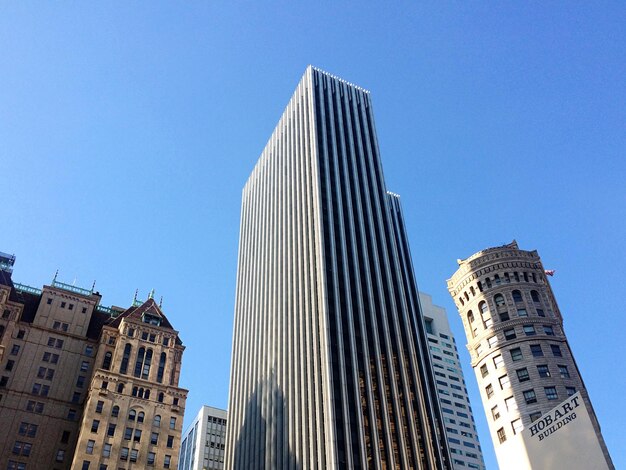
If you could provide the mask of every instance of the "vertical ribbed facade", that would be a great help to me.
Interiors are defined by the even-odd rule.
[[[309,66],[243,190],[226,461],[227,469],[395,469],[448,468],[449,459],[442,429],[412,267],[397,197],[386,193],[368,92]]]

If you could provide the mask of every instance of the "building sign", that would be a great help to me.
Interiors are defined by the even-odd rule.
[[[531,469],[572,470],[604,470],[609,468],[606,461],[586,406],[580,393],[577,392],[543,415],[520,433],[527,455]]]

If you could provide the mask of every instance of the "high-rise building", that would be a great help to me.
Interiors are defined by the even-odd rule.
[[[452,461],[453,470],[475,469],[480,470],[485,470],[485,465],[470,402],[454,336],[449,325],[447,313],[444,308],[433,304],[432,297],[420,291],[419,296],[425,322],[431,356],[437,387],[437,391],[443,414],[443,419]]]
[[[227,411],[207,406],[203,406],[191,424],[183,434],[179,462],[178,470],[224,470],[224,459],[226,432],[226,425]]]
[[[500,468],[555,468],[580,469],[613,467],[585,386],[563,329],[563,320],[537,251],[520,250],[514,241],[507,245],[483,250],[464,260],[458,260],[459,268],[448,282],[448,289],[456,304],[464,325],[471,357]]]
[[[93,470],[141,468],[176,468],[187,391],[178,387],[183,346],[175,330],[152,298],[144,302],[137,301],[128,309],[100,306],[101,295],[97,292],[56,281],[39,289],[12,282],[13,257],[0,254],[0,362],[0,427],[3,437],[0,441],[0,468],[15,470],[42,469],[72,469]]]
[[[394,469],[451,468],[415,280],[398,197],[387,192],[382,171],[369,92],[310,66],[304,75],[243,190],[243,194],[226,453],[227,469]]]

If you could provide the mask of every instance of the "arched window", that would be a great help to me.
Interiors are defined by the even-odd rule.
[[[153,420],[153,426],[156,427],[160,427],[161,421],[161,416],[156,414]]]
[[[540,301],[540,299],[537,291],[533,290],[531,292],[531,297],[534,302],[539,303]]]
[[[142,423],[144,422],[144,418],[145,416],[144,412],[139,412],[137,416],[137,423]]]
[[[146,348],[142,347],[138,350],[134,372],[134,376],[136,377],[140,377],[142,369],[145,356],[145,349]]]
[[[135,421],[136,417],[136,411],[133,409],[132,408],[129,412],[128,416],[128,420],[131,421]]]
[[[110,370],[111,363],[112,359],[112,353],[110,352],[106,352],[103,360],[102,367],[105,370]]]
[[[514,277],[516,282],[520,282],[520,280],[518,272],[514,272]]]
[[[144,399],[148,400],[150,397],[150,389],[146,389],[144,393]]]
[[[119,406],[116,405],[112,407],[111,414],[112,417],[118,417],[119,413]]]
[[[535,273],[532,273],[533,282],[535,283],[537,282]]]
[[[508,272],[505,272],[504,274],[505,282],[510,283],[510,276]]]
[[[496,294],[494,297],[494,301],[497,307],[506,305],[505,304],[505,300],[502,294]]]
[[[487,288],[491,288],[492,286],[492,284],[490,278],[486,278],[485,280]]]
[[[149,348],[146,352],[145,359],[142,370],[141,378],[146,380],[148,379],[150,370],[152,357],[153,355],[153,350]]]
[[[137,388],[136,386],[132,388],[132,396],[135,397],[138,395],[138,386]]]
[[[162,392],[161,391],[158,395],[158,402],[162,403],[164,400],[164,393]]]
[[[465,290],[464,295],[467,302],[469,299],[469,297],[466,291]]]
[[[490,328],[492,325],[492,319],[486,303],[485,301],[481,301],[479,304],[479,309],[484,328]]]
[[[119,383],[117,387],[117,393],[123,393],[124,389],[124,385],[123,383]]]
[[[470,309],[467,314],[467,318],[469,325],[470,329],[472,332],[472,337],[475,337],[477,333],[477,329],[475,328],[474,323],[475,320],[473,312]]]
[[[166,353],[162,352],[160,356],[159,364],[158,369],[157,376],[157,380],[158,384],[163,382],[163,378],[166,361]]]
[[[479,292],[482,292],[483,290],[482,283],[479,281],[477,281],[477,285]]]
[[[127,372],[130,357],[131,353],[132,347],[130,344],[126,344],[124,350],[123,356],[120,367],[120,373],[122,374],[126,374]]]
[[[475,290],[473,286],[470,286],[470,291],[473,297],[474,295],[475,297]]]
[[[526,282],[528,282],[528,275],[525,271],[523,274],[524,280]]]
[[[459,297],[459,300],[462,306],[464,305],[464,299],[461,297]]]
[[[523,302],[523,298],[521,293],[519,290],[515,290],[513,291],[512,292],[512,297],[514,301],[515,302]]]
[[[494,277],[494,283],[497,285],[499,285],[501,282],[500,278],[498,274],[495,274]]]
[[[144,394],[144,390],[141,386],[138,391],[138,397],[143,398]]]

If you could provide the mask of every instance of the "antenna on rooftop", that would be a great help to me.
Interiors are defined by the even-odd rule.
[[[136,289],[133,300],[133,304],[137,301],[138,289]]]
[[[53,281],[53,285],[56,282],[59,270],[57,269],[54,276]]]
[[[159,304],[159,308],[163,307],[162,306],[163,300],[163,296],[161,296]]]

